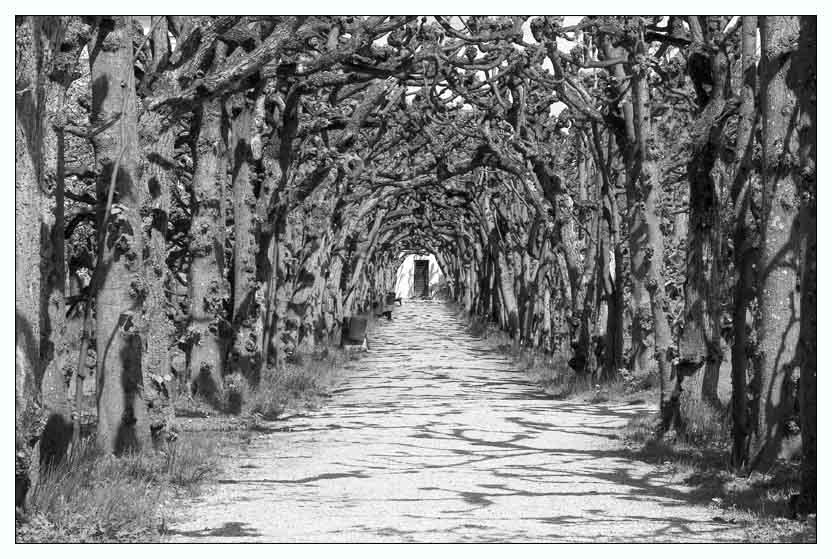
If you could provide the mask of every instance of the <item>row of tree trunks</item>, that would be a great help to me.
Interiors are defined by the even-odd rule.
[[[140,446],[157,418],[169,374],[173,326],[168,314],[182,293],[169,293],[169,243],[174,237],[179,270],[188,272],[188,299],[176,327],[189,326],[188,375],[192,390],[225,409],[224,387],[243,378],[255,385],[263,366],[280,366],[293,351],[310,351],[339,331],[340,320],[368,310],[395,280],[394,266],[414,247],[433,253],[451,284],[448,289],[472,314],[500,325],[514,341],[568,358],[575,374],[594,373],[611,380],[625,364],[636,377],[660,380],[663,430],[683,426],[679,405],[683,377],[689,376],[687,395],[718,409],[716,390],[720,361],[721,280],[734,265],[734,464],[767,469],[775,460],[799,391],[806,454],[805,484],[814,483],[816,425],[808,410],[816,406],[816,267],[816,255],[815,114],[813,21],[787,17],[763,19],[760,112],[755,108],[755,18],[742,19],[742,88],[732,191],[734,262],[722,243],[721,184],[730,149],[721,150],[738,101],[731,93],[730,42],[726,18],[695,16],[682,36],[661,35],[691,44],[674,55],[663,49],[655,60],[682,59],[697,96],[696,110],[680,109],[686,95],[672,97],[644,62],[655,42],[649,17],[605,18],[582,46],[601,47],[596,65],[612,77],[608,108],[599,112],[580,82],[567,94],[563,68],[584,65],[577,55],[562,64],[556,56],[556,20],[546,20],[551,36],[543,37],[558,83],[510,80],[511,105],[507,121],[498,116],[463,135],[465,146],[482,141],[460,180],[447,179],[462,143],[448,160],[435,149],[443,140],[420,145],[416,178],[398,180],[396,166],[369,169],[377,146],[402,166],[391,129],[409,140],[404,124],[430,128],[433,124],[403,115],[385,121],[387,112],[407,103],[406,78],[344,73],[340,39],[344,25],[357,25],[343,39],[357,46],[372,22],[333,23],[322,59],[309,51],[294,68],[282,51],[307,50],[293,35],[319,32],[303,19],[198,18],[194,36],[180,18],[152,18],[149,38],[131,18],[90,18],[97,32],[88,45],[92,78],[91,125],[97,180],[98,259],[86,307],[85,327],[95,324],[99,396],[99,444],[113,453]],[[16,28],[16,168],[16,254],[42,254],[34,264],[17,259],[16,400],[43,404],[65,431],[69,418],[66,380],[72,368],[67,352],[63,222],[63,130],[59,119],[68,82],[55,72],[56,51],[78,57],[81,33],[61,18],[19,19]],[[532,118],[533,97],[548,86],[569,103],[567,134],[556,120]],[[672,162],[664,145],[676,110],[692,113],[691,140]],[[668,317],[677,310],[664,291],[682,285],[674,267],[686,268],[681,337],[672,339]],[[763,125],[762,211],[756,198],[753,149],[757,117]],[[749,355],[748,312],[760,307],[758,355]],[[630,363],[624,364],[625,291],[632,293]],[[471,123],[449,110],[430,117],[467,128]],[[687,163],[687,190],[671,176]],[[225,239],[229,215],[233,213],[233,243]],[[148,100],[146,110],[137,111],[137,92]],[[184,144],[177,136],[186,122],[191,125]],[[423,171],[436,161],[436,183]],[[177,148],[190,144],[193,162]],[[762,248],[754,251],[758,219]],[[673,342],[680,356],[671,367]],[[184,205],[184,219],[170,217]],[[792,385],[802,367],[799,390]],[[82,348],[78,373],[87,360]],[[193,199],[180,200],[190,186]],[[223,206],[230,190],[231,212]],[[749,394],[760,409],[749,409]]]

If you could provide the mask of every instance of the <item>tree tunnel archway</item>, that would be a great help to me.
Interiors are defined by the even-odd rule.
[[[753,351],[788,340],[781,362],[798,362],[796,324],[801,321],[801,344],[813,349],[816,146],[813,19],[764,18],[761,57],[756,57],[758,20],[752,16],[589,16],[569,24],[561,17],[249,16],[154,16],[146,30],[131,16],[20,18],[16,20],[17,145],[16,222],[19,254],[20,322],[34,328],[18,342],[20,387],[37,386],[42,372],[51,409],[66,416],[69,408],[56,400],[67,374],[87,369],[85,350],[71,357],[63,332],[69,311],[82,309],[81,348],[112,342],[130,355],[128,360],[97,347],[97,375],[108,382],[101,441],[114,441],[120,428],[148,432],[124,423],[121,402],[162,401],[164,379],[175,373],[193,392],[216,390],[280,364],[292,353],[337,343],[344,319],[370,310],[374,301],[395,287],[403,253],[432,253],[449,284],[449,296],[474,317],[496,323],[518,343],[561,357],[575,373],[611,378],[624,368],[636,378],[658,379],[665,419],[677,411],[684,376],[704,400],[715,396],[725,330],[730,330],[737,399],[735,425],[747,425],[746,378],[753,368],[778,401],[788,372],[768,358],[754,363]],[[758,433],[738,432],[736,450],[742,456],[755,435],[754,453],[769,464],[787,404],[770,414],[762,405]],[[92,279],[77,296],[65,297],[65,272]],[[781,97],[796,119],[793,129],[773,107]],[[799,272],[803,314],[798,318],[794,299]],[[774,173],[777,146],[792,153]],[[36,237],[49,235],[38,267]],[[763,308],[750,324],[746,310]],[[788,204],[768,204],[782,194]],[[753,270],[777,270],[758,278]]]

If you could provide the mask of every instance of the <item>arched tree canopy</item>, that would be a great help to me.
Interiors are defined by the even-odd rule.
[[[288,356],[338,341],[348,317],[370,314],[393,286],[404,254],[433,253],[447,280],[443,291],[472,317],[495,322],[520,344],[562,359],[564,375],[591,375],[661,388],[661,430],[685,429],[681,395],[716,406],[720,365],[731,348],[735,463],[763,468],[771,464],[794,407],[792,380],[802,365],[803,410],[814,405],[814,361],[797,353],[798,346],[815,352],[812,305],[815,289],[816,58],[814,18],[735,16],[471,16],[268,16],[18,17],[16,28],[16,207],[19,261],[34,250],[36,235],[49,234],[52,248],[37,270],[19,266],[19,391],[44,383],[56,395],[72,372],[83,373],[87,346],[94,350],[111,422],[98,435],[110,447],[125,416],[141,431],[143,402],[161,401],[172,376],[218,405],[244,380],[255,386],[266,367],[279,367]],[[81,335],[71,340],[61,333],[73,316]],[[112,380],[132,378],[128,391]],[[64,297],[66,271],[73,292]]]

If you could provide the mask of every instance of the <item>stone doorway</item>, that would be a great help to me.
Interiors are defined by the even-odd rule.
[[[413,284],[414,288],[414,298],[429,297],[429,260],[425,259],[416,259],[414,262],[414,280]]]

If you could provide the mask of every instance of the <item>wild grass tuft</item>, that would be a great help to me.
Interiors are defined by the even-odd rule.
[[[684,391],[680,403],[681,414],[685,421],[684,437],[686,441],[693,444],[704,445],[711,444],[726,445],[730,444],[731,428],[730,409],[718,402],[710,403],[690,397]]]
[[[168,444],[166,449],[161,453],[164,460],[163,465],[163,472],[169,483],[175,487],[193,490],[203,483],[209,480],[219,469],[219,442],[209,437],[199,437],[192,434]]]

